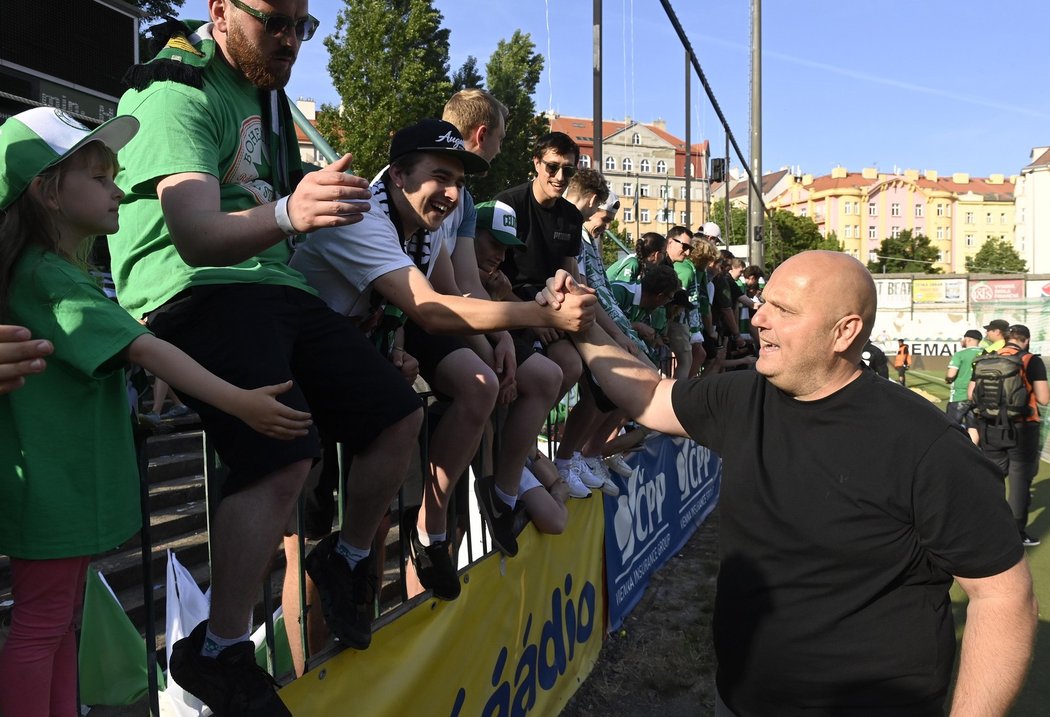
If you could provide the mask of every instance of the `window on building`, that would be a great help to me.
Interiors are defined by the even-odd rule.
[[[648,159],[642,159],[640,162],[640,172],[645,173],[650,173],[650,163]]]
[[[852,225],[846,225],[844,228],[844,237],[848,239],[853,239],[853,229]]]
[[[623,218],[625,222],[633,222],[633,210],[630,206],[623,209]]]
[[[851,202],[846,201],[848,202],[844,202],[844,204],[843,213],[846,215],[850,215],[852,212],[852,206]]]
[[[945,205],[942,203],[938,203],[936,206],[936,216],[940,217],[945,216]]]
[[[650,197],[650,188],[648,184],[641,184],[639,187],[639,196],[644,197]]]
[[[640,134],[635,132],[632,136],[632,144],[635,145],[640,145],[641,143]]]
[[[633,167],[633,163],[630,157],[625,157],[622,161],[622,169],[624,172],[628,172],[632,171]]]
[[[658,160],[656,164],[656,173],[661,174],[666,174],[667,170],[667,163],[663,160]]]
[[[642,223],[650,223],[650,210],[646,208],[639,210],[639,218]]]
[[[875,226],[868,226],[868,239],[877,239],[877,230]]]
[[[659,217],[658,221],[661,223],[669,224],[673,223],[674,216],[672,211],[669,209],[662,209],[659,213]]]
[[[634,185],[628,182],[624,182],[622,186],[623,190],[621,194],[629,197],[634,195]]]
[[[669,198],[670,190],[667,184],[658,185],[658,195],[661,199],[665,199]]]
[[[679,193],[679,198],[684,200],[688,198],[687,195],[687,191],[685,187],[684,186],[680,188]]]
[[[1007,223],[1007,214],[1005,213],[1000,213],[1000,222],[998,222],[1002,225]]]
[[[683,226],[687,224],[687,212],[683,211],[680,211],[679,216],[679,224],[683,225]]]
[[[975,238],[973,234],[965,234],[965,245],[968,247],[973,247],[975,244]]]
[[[878,212],[877,211],[877,206],[875,202],[868,202],[868,216],[877,216]]]
[[[967,211],[965,215],[965,223],[971,225],[975,223],[975,214],[971,211]]]
[[[799,216],[803,217],[807,217],[808,215],[808,208],[806,207],[801,207],[799,211]]]
[[[616,161],[614,157],[610,156],[606,156],[604,162],[605,169],[610,171],[615,170],[616,166]]]
[[[589,155],[585,154],[581,154],[579,164],[580,168],[589,168],[591,165],[591,159]]]
[[[914,216],[920,218],[924,216],[924,205],[920,203],[915,203],[915,212]]]
[[[899,203],[891,203],[891,216],[897,217],[901,216],[900,206]]]
[[[985,220],[986,224],[992,224],[992,214],[993,213],[990,212],[986,213],[986,218]]]
[[[944,238],[944,228],[942,227],[937,227],[936,232],[936,239],[939,240],[943,240]]]
[[[878,256],[877,251],[871,249],[868,253],[868,258],[869,262],[875,262],[878,260]]]
[[[891,230],[891,238],[898,238],[900,233],[900,227],[898,226],[893,226]]]

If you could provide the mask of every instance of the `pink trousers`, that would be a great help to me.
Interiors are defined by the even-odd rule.
[[[0,653],[0,713],[5,717],[73,717],[79,714],[77,699],[77,655],[75,634],[82,610],[86,572],[90,561],[89,556],[48,560],[11,559],[14,604],[10,633]]]

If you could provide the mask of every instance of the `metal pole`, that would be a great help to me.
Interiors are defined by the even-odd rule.
[[[730,164],[730,145],[728,133],[725,140],[725,160],[723,170],[724,210],[723,242],[727,247],[730,242],[731,228],[730,188],[730,176],[729,172]]]
[[[763,267],[764,263],[762,178],[761,73],[761,0],[751,0],[752,13],[751,54],[751,157],[750,162],[752,179],[757,178],[757,184],[752,180],[749,198],[749,215],[748,228],[749,262]]]
[[[592,105],[593,137],[594,169],[602,171],[604,166],[603,159],[603,139],[602,135],[603,121],[602,76],[602,0],[593,0],[593,96]]]
[[[685,55],[685,133],[686,159],[684,167],[686,204],[686,220],[685,227],[692,228],[691,203],[692,205],[691,184],[692,176],[689,170],[691,165],[691,91],[691,60],[690,53],[686,48]]]

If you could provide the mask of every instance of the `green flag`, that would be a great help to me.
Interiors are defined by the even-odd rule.
[[[146,647],[144,640],[133,625],[107,583],[97,570],[91,569],[87,577],[79,651],[79,672],[81,701],[88,705],[125,705],[135,703],[147,693]],[[158,670],[161,680],[160,685],[163,690],[163,677]]]

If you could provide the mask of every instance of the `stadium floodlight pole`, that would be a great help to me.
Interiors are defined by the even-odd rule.
[[[603,167],[603,112],[602,77],[602,0],[593,0],[593,89],[592,132],[593,138],[594,168],[601,171]]]
[[[686,156],[684,165],[686,208],[686,217],[685,226],[690,229],[692,225],[691,209],[692,203],[691,182],[692,178],[691,123],[691,60],[689,50],[685,49],[685,138]]]
[[[751,177],[759,177],[757,188],[752,181],[749,197],[748,236],[749,260],[753,265],[764,266],[763,217],[763,199],[761,187],[762,169],[762,123],[761,100],[761,0],[751,0],[751,138],[750,146],[751,158]]]

